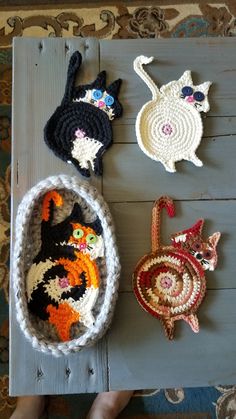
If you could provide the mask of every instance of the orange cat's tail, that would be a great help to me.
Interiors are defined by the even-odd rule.
[[[163,196],[157,200],[154,205],[152,211],[152,224],[151,228],[152,248],[152,252],[156,252],[161,246],[160,241],[160,217],[161,211],[164,207],[165,208],[167,212],[169,217],[173,217],[175,214],[175,209],[174,204],[172,199],[166,196]]]

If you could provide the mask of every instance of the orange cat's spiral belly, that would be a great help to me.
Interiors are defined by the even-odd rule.
[[[181,250],[174,249],[168,250],[163,249],[155,253],[145,255],[139,262],[134,272],[133,281],[133,286],[136,297],[141,306],[152,315],[159,318],[174,318],[184,314],[187,315],[196,311],[204,296],[206,288],[204,273],[198,262],[192,256]]]

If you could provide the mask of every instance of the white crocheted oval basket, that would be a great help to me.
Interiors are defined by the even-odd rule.
[[[19,206],[16,219],[16,228],[12,275],[15,298],[17,319],[24,334],[31,342],[34,348],[43,352],[52,354],[56,356],[78,351],[95,343],[106,331],[110,324],[118,294],[118,286],[120,267],[112,218],[108,207],[103,198],[93,186],[77,178],[63,175],[48,178],[40,182],[26,193]],[[83,293],[85,297],[80,305],[79,314],[70,329],[70,339],[61,339],[55,324],[39,317],[29,309],[30,295],[40,287],[43,292],[47,291],[52,296],[51,312],[52,320],[59,305],[53,301],[53,297],[58,298],[58,288],[62,288],[60,296],[71,288],[63,274],[58,278],[57,274],[52,275],[53,269],[66,270],[73,273],[76,262],[68,262],[72,268],[67,268],[67,259],[61,255],[55,263],[55,257],[44,257],[45,261],[38,263],[37,259],[42,253],[42,212],[45,196],[53,192],[62,197],[63,206],[53,207],[53,217],[52,226],[63,226],[65,221],[74,210],[75,203],[84,219],[85,230],[88,234],[86,240],[90,243],[87,251],[83,252],[80,247],[86,246],[86,242],[77,246],[74,242],[79,243],[81,235],[85,234],[79,224],[73,224],[75,240],[71,235],[76,254],[78,258],[82,258],[85,267],[79,279],[83,284]],[[102,255],[98,253],[91,258],[89,252],[93,247],[94,236],[91,229],[95,219],[102,231],[99,241],[103,240]],[[94,287],[94,296],[91,296],[91,280],[89,287],[86,275],[87,267],[97,273],[99,285]],[[75,314],[79,304],[73,300],[72,310]],[[45,282],[40,282],[37,278],[39,271]],[[60,248],[66,244],[62,236],[62,243],[58,243]],[[71,297],[64,301],[71,303]],[[57,229],[51,234],[58,235]],[[61,319],[63,316],[65,303],[63,307]],[[51,240],[49,233],[47,242]],[[55,247],[51,251],[55,253]]]

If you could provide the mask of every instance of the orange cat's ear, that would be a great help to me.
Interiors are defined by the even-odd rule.
[[[213,248],[216,248],[218,242],[220,238],[221,234],[220,232],[216,232],[211,236],[209,237],[208,241]]]

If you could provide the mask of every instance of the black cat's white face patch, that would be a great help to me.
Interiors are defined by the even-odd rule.
[[[101,110],[107,114],[110,120],[113,120],[115,116],[113,110],[111,106],[112,106],[115,100],[113,96],[108,94],[106,91],[103,91],[99,89],[93,89],[91,90],[86,90],[86,92],[85,96],[74,100],[76,102],[84,102],[89,103],[94,106]]]

